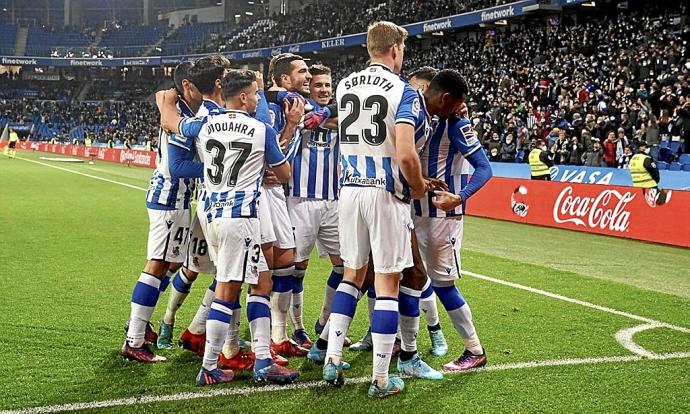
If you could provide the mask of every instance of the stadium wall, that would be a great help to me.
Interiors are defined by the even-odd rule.
[[[75,145],[53,144],[24,141],[18,143],[17,148],[23,150],[28,151],[32,150],[75,157],[86,158],[123,164],[134,165],[144,167],[155,168],[157,152],[153,151],[136,150],[95,147],[87,147],[80,145]],[[7,141],[0,142],[0,150],[7,146]]]
[[[670,198],[665,205],[655,205],[648,193],[639,188],[609,185],[594,185],[574,183],[495,177],[467,203],[466,211],[469,215],[612,236],[686,247],[690,247],[690,223],[687,219],[687,208],[690,204],[690,192],[674,190],[669,194]]]

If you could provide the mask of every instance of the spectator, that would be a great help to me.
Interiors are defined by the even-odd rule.
[[[617,166],[617,168],[622,169],[628,169],[629,167],[630,161],[633,155],[632,148],[629,146],[625,146],[624,152],[622,156],[618,159]]]
[[[588,151],[583,155],[582,162],[585,166],[592,167],[599,167],[606,166],[603,157],[604,152],[599,141],[595,141],[591,150]]]
[[[513,134],[509,133],[506,137],[504,142],[501,147],[501,162],[514,162],[517,154],[517,144],[513,138]]]
[[[615,167],[616,163],[616,152],[615,133],[611,130],[607,135],[603,143],[603,151],[604,149],[603,157],[604,163],[609,167]]]

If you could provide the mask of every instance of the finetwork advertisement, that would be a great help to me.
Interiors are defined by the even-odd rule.
[[[677,190],[666,192],[664,203],[659,203],[650,191],[632,187],[555,182],[495,177],[467,203],[466,212],[470,215],[613,236],[686,247],[690,247],[690,222],[687,218],[687,208],[690,204],[690,192]]]

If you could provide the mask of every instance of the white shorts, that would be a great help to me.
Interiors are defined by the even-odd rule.
[[[295,248],[295,241],[292,223],[287,208],[286,199],[284,191],[282,187],[274,186],[263,187],[262,196],[264,196],[270,210],[274,233],[275,237],[274,246],[283,249],[291,249]]]
[[[372,187],[358,187],[344,186],[341,190],[339,204],[339,234],[341,257],[345,265],[350,268],[359,269],[367,263],[370,250],[372,254],[374,269],[376,273],[399,273],[404,269],[413,266],[413,259],[411,247],[411,232],[413,228],[409,205],[395,198],[393,194],[383,189]]]
[[[261,249],[260,240],[260,226],[258,218],[215,218],[207,225],[208,233],[209,250],[214,252],[216,259],[215,263],[217,268],[216,277],[217,282],[241,282],[253,285],[258,283],[259,272],[269,270]]]
[[[197,214],[193,216],[189,239],[189,243],[187,247],[187,255],[184,265],[193,272],[200,273],[215,274],[216,270],[208,248],[208,243],[206,239],[207,218],[198,216],[203,215],[203,211],[197,207]]]
[[[340,254],[340,248],[338,232],[338,200],[326,200],[292,197],[288,197],[287,203],[291,221],[294,227],[295,241],[295,262],[300,262],[309,259],[315,244],[320,257]]]
[[[415,216],[413,219],[420,252],[425,268],[430,279],[440,281],[452,281],[459,278],[461,274],[461,266],[460,251],[463,235],[463,218],[435,218]]]
[[[261,244],[274,243],[276,239],[275,233],[273,227],[273,223],[271,217],[271,213],[269,205],[265,195],[265,191],[263,191],[262,194],[258,200],[258,217],[260,221],[261,240]]]
[[[185,258],[185,249],[188,237],[190,222],[190,210],[165,210],[147,209],[149,217],[149,231],[147,247],[147,260],[163,260],[170,263],[182,263]]]

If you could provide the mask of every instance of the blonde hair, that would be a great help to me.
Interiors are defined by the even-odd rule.
[[[402,45],[408,36],[407,30],[391,22],[385,21],[379,21],[372,24],[368,27],[367,38],[367,49],[370,56],[375,57],[385,55],[392,46],[397,45]]]

